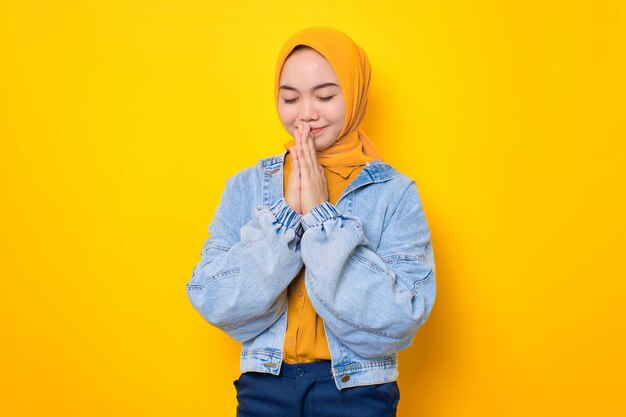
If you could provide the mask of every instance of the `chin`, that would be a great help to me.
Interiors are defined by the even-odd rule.
[[[323,138],[314,138],[314,144],[316,149],[318,150],[322,150],[327,148],[331,146],[332,144],[333,143],[328,141]]]

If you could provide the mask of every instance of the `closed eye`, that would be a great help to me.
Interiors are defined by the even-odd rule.
[[[333,96],[323,97],[319,97],[319,100],[325,102],[330,101],[336,95],[331,95]],[[283,99],[283,102],[286,104],[291,104],[293,103],[298,99],[296,98],[292,99]]]

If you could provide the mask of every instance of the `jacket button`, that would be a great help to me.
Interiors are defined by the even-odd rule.
[[[341,380],[342,382],[346,382],[350,380],[350,376],[348,375],[346,375],[342,377]]]

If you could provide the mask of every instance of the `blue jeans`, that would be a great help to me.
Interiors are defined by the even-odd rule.
[[[331,374],[331,363],[328,359],[316,362],[295,364],[282,363],[279,375],[256,372],[244,372],[234,383],[237,393],[237,417],[382,417],[395,416],[400,395],[396,381],[374,385],[355,386],[339,390],[336,386]]]

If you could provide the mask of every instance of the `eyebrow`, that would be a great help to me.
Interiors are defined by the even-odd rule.
[[[328,87],[334,86],[339,87],[339,85],[335,83],[329,82],[321,84],[320,84],[313,87],[311,90],[312,91],[323,88]],[[279,90],[280,89],[289,90],[297,92],[299,92],[297,89],[291,86],[285,84],[285,85],[280,86]]]

